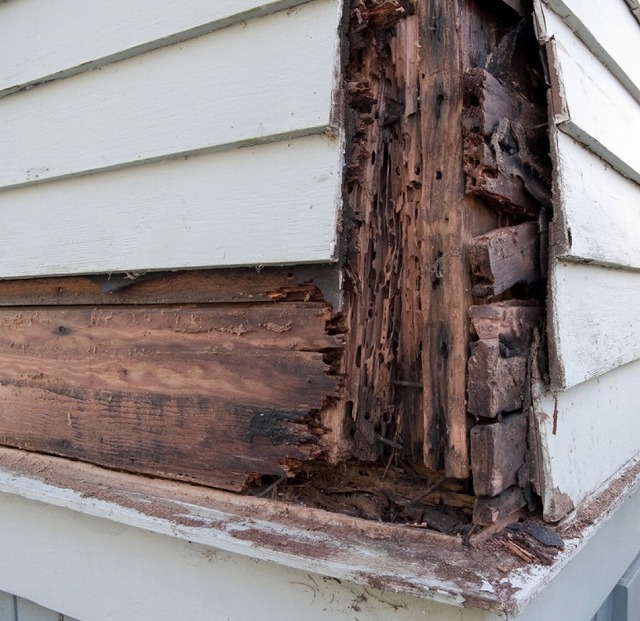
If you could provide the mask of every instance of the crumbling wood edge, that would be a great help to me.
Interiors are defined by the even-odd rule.
[[[533,565],[523,569],[507,552],[480,545],[467,550],[457,538],[327,513],[323,511],[169,481],[116,472],[60,458],[28,453],[15,449],[0,448],[0,493],[9,494],[148,531],[326,576],[404,595],[461,607],[483,609],[505,617],[517,616],[573,558],[606,523],[629,496],[640,491],[640,458],[634,461],[625,472],[560,525],[565,535],[565,547],[548,567]],[[594,507],[606,507],[605,511],[593,513]]]

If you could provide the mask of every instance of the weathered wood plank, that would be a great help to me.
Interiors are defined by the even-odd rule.
[[[253,474],[284,475],[297,463],[321,454],[320,427],[312,412],[319,412],[326,400],[336,397],[337,382],[323,360],[323,351],[334,351],[339,344],[335,338],[326,335],[323,304],[274,304],[266,306],[218,306],[187,310],[154,307],[131,310],[116,307],[59,309],[0,310],[0,443],[75,458],[110,467],[180,479],[236,490]]]
[[[103,64],[142,53],[155,48],[211,32],[236,23],[302,4],[306,0],[218,0],[214,3],[203,0],[184,0],[178,4],[170,0],[146,0],[134,2],[123,0],[88,5],[82,0],[64,0],[54,5],[46,0],[20,0],[0,5],[0,54],[3,60],[0,70],[0,96],[14,88],[48,79],[66,77],[77,72],[87,71]]]
[[[558,261],[551,268],[550,326],[551,385],[556,390],[563,390],[576,385],[640,358],[640,325],[637,318],[639,305],[640,273],[585,264],[567,263]]]
[[[2,192],[3,226],[0,230],[0,278],[52,275],[245,265],[282,264],[333,261],[335,253],[340,162],[342,151],[339,140],[313,136],[305,138],[131,168]]]
[[[481,282],[473,287],[474,295],[481,296],[491,296],[500,294],[518,283],[532,283],[541,278],[540,253],[540,236],[538,224],[534,222],[498,229],[475,238],[469,244],[468,251],[473,275],[481,277]]]
[[[0,152],[0,187],[7,187],[152,160],[218,148],[222,145],[254,143],[284,135],[288,136],[321,132],[331,124],[336,70],[339,14],[334,0],[316,0],[291,11],[284,11],[100,68],[96,70],[0,99],[0,119],[5,143],[12,146]]]
[[[524,463],[527,446],[528,422],[526,413],[519,413],[505,418],[500,422],[474,426],[470,432],[470,448],[474,493],[479,496],[496,496],[509,487],[518,484],[518,473]]]
[[[638,103],[630,93],[578,38],[564,22],[552,11],[543,6],[544,23],[539,27],[547,29],[539,35],[543,41],[550,40],[554,43],[553,66],[549,68],[556,74],[554,92],[552,99],[554,119],[559,128],[583,144],[629,178],[640,184],[640,151],[635,147],[640,139],[640,113]]]
[[[618,0],[606,4],[581,0],[544,0],[564,21],[617,78],[638,101],[640,101],[640,64],[637,60],[640,56],[640,38],[637,24],[632,13]]]
[[[640,185],[624,177],[572,138],[562,132],[557,132],[555,150],[557,178],[556,213],[553,226],[554,240],[553,253],[558,258],[594,262],[604,265],[619,266],[640,270]]]
[[[64,306],[134,304],[155,305],[159,304],[250,303],[287,300],[300,301],[319,301],[319,290],[312,275],[300,275],[299,269],[267,267],[259,270],[252,268],[235,268],[203,271],[151,272],[144,274],[116,274],[0,281],[0,306]],[[322,276],[322,269],[317,266],[317,280]]]

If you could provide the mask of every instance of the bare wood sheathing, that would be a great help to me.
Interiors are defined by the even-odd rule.
[[[189,481],[236,491],[258,476],[286,477],[294,474],[303,462],[329,455],[339,439],[322,421],[339,396],[335,364],[342,342],[329,332],[332,312],[313,283],[299,283],[291,270],[236,270],[232,271],[179,273],[142,278],[130,274],[131,285],[104,294],[105,278],[64,278],[0,283],[0,444],[68,457],[123,470]]]

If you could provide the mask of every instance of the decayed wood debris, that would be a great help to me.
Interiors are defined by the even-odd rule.
[[[468,364],[467,387],[468,411],[479,422],[471,430],[471,456],[474,490],[477,495],[473,519],[479,526],[497,524],[532,501],[529,473],[528,438],[528,384],[534,344],[544,316],[544,295],[540,287],[518,289],[515,285],[540,283],[544,278],[545,237],[540,230],[544,211],[550,207],[550,163],[544,98],[523,92],[515,80],[510,83],[505,68],[516,56],[517,43],[526,29],[526,21],[521,21],[502,41],[485,66],[473,69],[465,73],[464,150],[467,193],[479,197],[499,213],[505,215],[502,226],[477,237],[468,244],[468,253],[477,303],[469,309],[473,337]]]

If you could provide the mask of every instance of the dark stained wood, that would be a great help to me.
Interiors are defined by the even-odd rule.
[[[483,424],[474,426],[470,431],[471,458],[474,492],[477,496],[494,496],[499,494],[507,488],[518,483],[518,473],[524,464],[527,447],[528,421],[526,413],[518,413],[507,417],[498,423]]]
[[[522,491],[519,487],[515,486],[507,489],[497,496],[491,497],[481,497],[476,500],[473,513],[473,523],[482,526],[489,526],[498,522],[517,511],[521,509],[526,505],[526,501]]]
[[[526,387],[526,379],[531,345],[535,329],[542,318],[542,309],[536,305],[525,306],[523,301],[514,301],[470,307],[470,314],[472,327],[479,340],[473,343],[468,364],[468,412],[477,418],[494,418],[502,413],[514,411],[522,408]]]
[[[74,458],[109,467],[190,481],[239,491],[249,479],[261,474],[283,476],[292,473],[298,463],[323,455],[323,430],[317,415],[325,403],[337,397],[337,381],[322,356],[338,349],[340,342],[326,334],[327,306],[320,304],[229,305],[184,309],[156,307],[42,308],[0,309],[0,444]]]
[[[249,268],[201,271],[160,272],[156,273],[66,277],[0,281],[0,306],[15,306],[131,304],[253,303],[287,299],[292,300],[318,300],[322,298],[316,286],[311,283],[300,283],[293,268],[265,268],[259,271]]]
[[[348,202],[347,216],[348,248],[345,269],[345,324],[348,334],[344,363],[346,397],[355,453],[362,460],[375,460],[390,450],[413,461],[422,459],[423,423],[421,409],[423,316],[421,310],[422,266],[420,256],[420,230],[416,223],[421,216],[422,155],[417,66],[415,58],[419,43],[419,22],[409,9],[409,3],[387,2],[354,2],[350,16],[350,55],[347,71],[349,126],[352,147],[347,166],[344,192]]]
[[[498,295],[518,283],[533,283],[541,278],[540,249],[540,235],[537,223],[531,222],[519,225],[497,229],[486,234],[475,238],[469,243],[468,252],[472,273],[482,279],[480,283],[474,286],[473,293],[478,297]]]

